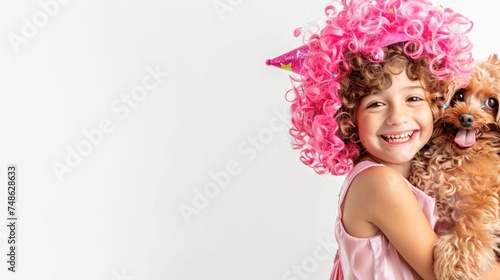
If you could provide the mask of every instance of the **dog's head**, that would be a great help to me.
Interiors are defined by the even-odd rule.
[[[448,132],[453,133],[453,140],[459,148],[465,149],[474,145],[479,137],[490,131],[498,131],[500,124],[499,102],[500,98],[500,61],[495,53],[486,60],[476,62],[475,68],[470,77],[468,85],[464,88],[460,89],[454,93],[448,103],[449,107],[444,112],[441,119],[442,123]]]

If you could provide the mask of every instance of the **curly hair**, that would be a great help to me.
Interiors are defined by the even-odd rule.
[[[354,114],[354,110],[362,98],[377,89],[385,89],[391,86],[391,75],[405,71],[411,80],[420,80],[425,88],[429,92],[428,101],[436,118],[442,105],[443,96],[456,87],[463,86],[473,68],[472,45],[466,35],[472,28],[472,21],[448,8],[441,9],[424,0],[342,0],[340,13],[333,5],[327,6],[326,11],[330,16],[325,25],[318,34],[311,35],[308,42],[310,54],[302,63],[301,77],[295,80],[296,84],[293,89],[294,96],[291,102],[291,133],[294,148],[301,150],[300,158],[303,163],[311,167],[319,174],[329,172],[334,175],[345,175],[364,152],[359,142]]]

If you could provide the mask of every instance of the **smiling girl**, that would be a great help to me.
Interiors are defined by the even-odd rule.
[[[435,279],[433,268],[433,245],[437,238],[434,229],[437,219],[435,200],[410,184],[407,179],[411,171],[411,161],[416,154],[430,139],[434,122],[442,109],[444,97],[458,87],[464,85],[472,68],[471,45],[466,35],[473,26],[468,19],[448,8],[434,7],[428,0],[343,0],[337,5],[328,6],[326,10],[329,17],[321,31],[310,37],[307,44],[309,52],[302,64],[301,76],[293,91],[294,95],[291,106],[292,122],[291,134],[296,148],[301,150],[301,161],[321,174],[347,175],[340,192],[338,215],[335,227],[335,232],[338,248],[331,279]],[[483,279],[500,279],[500,268],[494,267]]]

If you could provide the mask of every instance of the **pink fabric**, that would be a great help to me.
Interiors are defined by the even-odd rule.
[[[334,260],[334,265],[330,278],[330,280],[342,280],[344,279],[341,265],[340,265],[338,252],[338,250]]]
[[[338,216],[336,221],[335,230],[335,235],[338,246],[337,254],[331,276],[330,280],[344,279],[348,280],[355,279],[359,279],[363,280],[368,279],[389,279],[394,280],[405,279],[422,279],[406,262],[398,253],[385,236],[381,233],[369,238],[359,238],[349,235],[344,228],[341,221],[342,217],[341,207],[348,189],[352,181],[357,174],[367,168],[381,165],[368,161],[363,161],[356,165],[348,174],[340,192]],[[407,182],[430,224],[434,229],[438,218],[436,210],[435,200],[414,186]]]

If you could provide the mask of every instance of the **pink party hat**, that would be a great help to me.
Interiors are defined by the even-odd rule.
[[[302,63],[303,59],[309,55],[310,51],[308,45],[303,45],[272,59],[268,59],[266,62],[267,65],[271,65],[282,69],[297,73],[300,73],[302,68]]]
[[[279,68],[300,74],[302,67],[302,63],[304,59],[310,54],[310,49],[306,44],[301,46],[272,59],[268,59],[266,62],[267,65],[271,65]],[[410,40],[409,36],[403,33],[396,33],[391,34],[387,34],[382,38],[377,40],[383,48],[384,47],[396,43]]]

